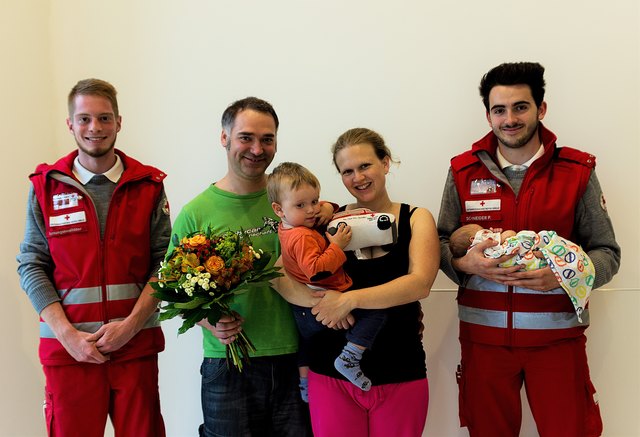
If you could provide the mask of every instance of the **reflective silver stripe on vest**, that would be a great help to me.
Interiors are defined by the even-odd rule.
[[[579,322],[575,313],[535,312],[513,312],[513,328],[518,329],[543,330],[550,329],[564,329],[582,326],[587,326],[589,323],[589,310],[587,309],[582,313],[583,323]],[[458,305],[458,314],[460,320],[467,323],[497,328],[507,328],[507,319],[508,313],[505,311],[487,310],[474,308],[462,305]]]
[[[73,325],[77,330],[85,332],[92,333],[96,332],[103,324],[102,322],[84,322],[82,323],[74,323]],[[51,329],[48,324],[44,322],[40,322],[40,338],[56,338],[55,334]]]
[[[503,292],[505,293],[509,290],[507,285],[497,283],[481,277],[477,275],[472,275],[464,286],[464,288],[480,291],[484,291]]]
[[[462,305],[458,305],[458,316],[461,321],[473,324],[498,328],[507,328],[507,311],[486,310],[474,308]]]
[[[102,302],[102,287],[93,287],[77,288],[69,290],[58,290],[57,292],[65,305],[97,303]],[[132,299],[137,299],[139,296],[144,284],[131,283],[127,284],[107,285],[107,296],[108,300],[112,301]]]
[[[158,312],[154,312],[145,323],[142,329],[144,329],[156,327],[160,326],[160,322],[159,319],[160,313]],[[123,318],[119,318],[115,319],[110,320],[112,321],[120,321],[125,319]]]
[[[139,284],[133,283],[131,284],[127,284],[107,285],[107,292],[108,300],[114,301],[117,300],[135,299],[139,297],[141,291],[145,284]]]
[[[102,301],[101,287],[88,287],[84,288],[77,288],[69,290],[58,290],[57,292],[64,304],[80,304],[97,303]]]
[[[91,333],[95,333],[103,324],[102,322],[87,322],[83,323],[74,323],[73,326],[80,331]],[[40,338],[56,338],[55,334],[51,329],[48,324],[44,322],[40,322]],[[145,324],[142,329],[154,328],[160,326],[159,313],[155,311],[149,318]],[[112,320],[110,321],[115,321],[124,320],[122,318]]]
[[[513,287],[513,292],[516,294],[529,294],[552,295],[562,295],[566,294],[565,290],[560,287],[550,290],[546,291],[542,291],[534,290],[526,288],[518,287]]]
[[[560,312],[530,313],[526,313],[518,312],[513,314],[513,326],[517,329],[543,330],[548,329],[566,329],[581,326],[585,326],[589,325],[589,312],[587,308],[582,314],[583,323],[579,322],[575,313]]]
[[[504,293],[508,292],[508,286],[494,282],[476,275],[472,275],[469,279],[464,287],[465,288],[478,291],[483,291],[500,292]],[[521,287],[513,286],[513,293],[520,294],[537,294],[558,295],[565,294],[564,289],[560,287],[547,291],[539,291]]]

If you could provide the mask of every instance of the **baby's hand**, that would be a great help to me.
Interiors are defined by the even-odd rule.
[[[330,243],[336,244],[343,250],[349,243],[352,237],[351,227],[341,222],[336,229],[334,234],[332,236],[328,231],[325,234]]]
[[[320,209],[316,217],[316,225],[325,225],[329,223],[334,213],[334,209],[333,205],[329,202],[324,202],[320,204]]]
[[[545,258],[541,251],[538,249],[532,251],[533,254],[536,258],[543,259]]]

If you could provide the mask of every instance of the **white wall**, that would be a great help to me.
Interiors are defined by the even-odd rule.
[[[182,205],[225,172],[225,156],[219,144],[219,117],[229,102],[251,94],[272,101],[281,119],[277,161],[296,160],[313,169],[322,181],[324,196],[339,202],[349,199],[330,163],[329,145],[343,130],[362,125],[382,132],[400,163],[389,179],[393,197],[428,208],[437,216],[449,158],[465,149],[488,130],[477,88],[481,75],[501,61],[536,60],[547,66],[547,125],[558,134],[560,143],[590,151],[598,157],[598,172],[623,252],[623,265],[617,277],[593,298],[588,347],[593,379],[599,390],[606,436],[639,436],[640,424],[636,407],[640,401],[638,322],[636,310],[640,305],[639,163],[640,130],[640,17],[637,0],[540,2],[528,3],[383,1],[315,2],[301,0],[226,2],[213,0],[80,2],[72,0],[6,0],[0,4],[2,127],[4,153],[14,164],[1,173],[4,193],[1,277],[6,289],[7,314],[2,318],[4,356],[0,402],[0,436],[42,436],[41,404],[43,380],[36,356],[37,319],[19,286],[13,261],[23,230],[27,175],[39,162],[50,161],[75,147],[64,125],[66,93],[78,79],[93,76],[107,79],[118,88],[123,127],[117,144],[136,158],[164,169],[169,175],[166,185],[175,216]],[[459,356],[453,284],[440,276],[431,297],[424,301],[431,402],[425,436],[465,436],[467,431],[458,429],[454,368]],[[176,323],[166,323],[167,349],[161,356],[161,394],[169,436],[192,436],[200,420],[198,367],[201,358],[200,335],[195,330],[176,339]],[[529,417],[525,419],[522,436],[537,435]]]
[[[33,1],[0,2],[0,92],[1,111],[0,128],[3,169],[0,176],[3,188],[0,222],[2,229],[0,237],[0,283],[2,287],[2,308],[0,320],[0,348],[3,352],[0,362],[0,436],[40,436],[43,431],[42,411],[44,379],[37,356],[38,317],[18,285],[15,257],[23,233],[28,187],[26,176],[34,169],[37,162],[54,159],[58,153],[53,138],[53,87],[50,79],[51,71],[48,40],[49,18],[49,2],[39,2],[36,8]]]

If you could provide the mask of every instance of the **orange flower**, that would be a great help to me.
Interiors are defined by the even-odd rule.
[[[190,253],[183,256],[181,267],[182,272],[187,272],[189,268],[201,270],[197,268],[201,265],[198,259],[198,257],[194,254]]]
[[[223,259],[218,256],[214,255],[207,259],[205,263],[205,268],[207,272],[216,277],[224,267],[225,264]]]
[[[190,248],[196,248],[205,244],[206,244],[207,240],[206,236],[201,234],[196,234],[189,238],[185,237],[181,240],[182,245],[183,245]]]

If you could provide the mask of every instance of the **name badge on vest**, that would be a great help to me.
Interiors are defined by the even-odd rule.
[[[49,223],[50,227],[54,227],[63,226],[80,223],[86,222],[86,215],[84,211],[77,212],[66,214],[58,216],[49,216]]]
[[[499,211],[501,208],[501,199],[487,199],[485,200],[469,201],[465,201],[465,212],[490,211]]]
[[[61,194],[56,194],[52,196],[53,208],[55,210],[59,210],[69,208],[78,207],[78,200],[82,197],[77,193],[59,193]]]
[[[471,181],[470,192],[471,195],[486,194],[496,193],[498,185],[496,181],[492,179],[475,179]]]

